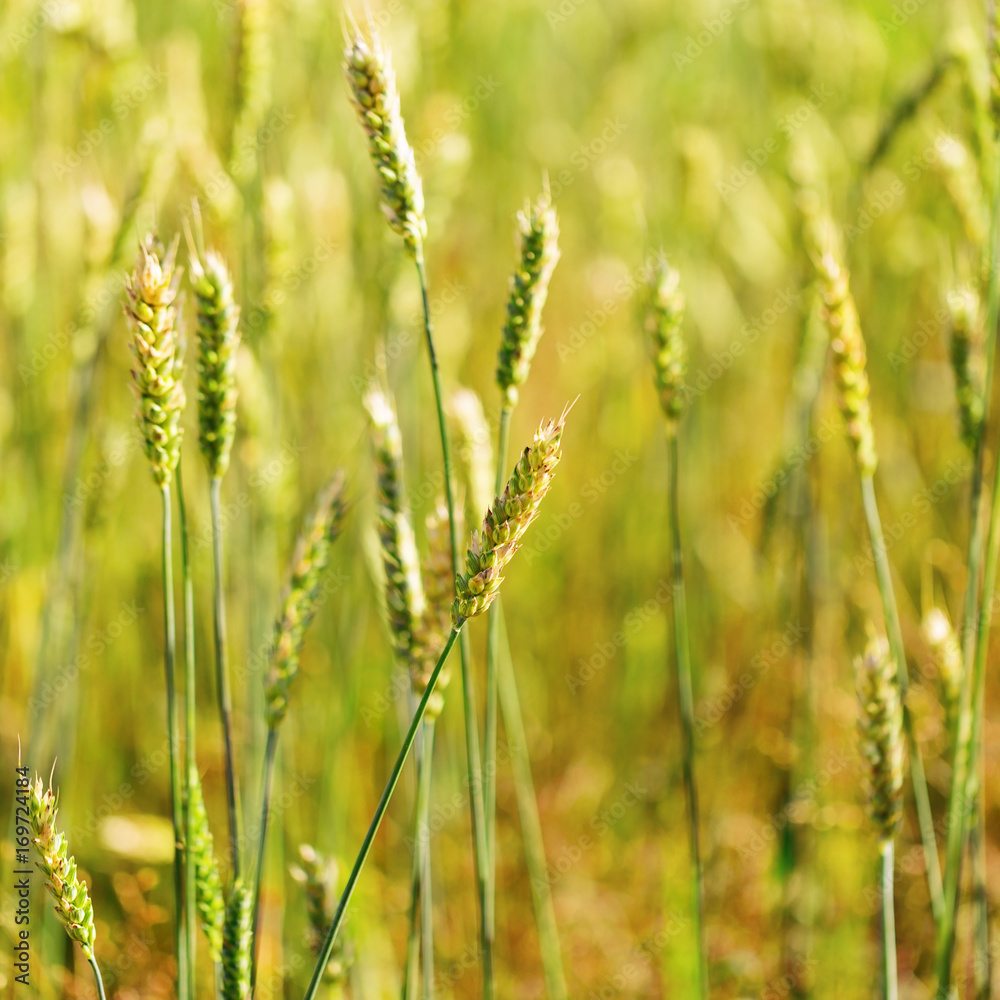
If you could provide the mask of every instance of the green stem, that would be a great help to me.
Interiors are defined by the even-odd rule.
[[[164,614],[164,658],[167,706],[167,727],[169,747],[169,762],[173,832],[175,842],[174,865],[174,886],[176,913],[174,929],[178,968],[178,1000],[188,1000],[187,952],[184,931],[184,845],[182,825],[183,810],[181,788],[180,736],[177,714],[175,668],[175,609],[173,587],[172,544],[172,515],[169,484],[161,488],[163,521],[162,536],[162,567]]]
[[[933,916],[937,923],[941,922],[944,912],[940,867],[933,820],[921,751],[916,739],[911,715],[906,700],[908,688],[908,668],[886,546],[876,499],[873,476],[863,474],[861,481],[863,503],[891,652],[896,661],[898,682],[902,701],[903,721],[910,751],[910,773],[924,855],[926,875]]]
[[[486,684],[485,749],[484,800],[488,862],[488,874],[486,890],[486,922],[491,940],[495,940],[495,907],[497,858],[496,841],[496,796],[498,724],[498,658],[500,617],[502,613],[499,595],[488,612]],[[500,419],[495,495],[501,497],[505,484],[504,476],[513,408],[508,404],[503,406]]]
[[[256,983],[258,964],[260,927],[260,901],[265,861],[266,841],[273,784],[274,767],[278,742],[278,729],[269,727],[265,753],[264,772],[259,840],[253,899],[253,927],[251,971],[251,996]]]
[[[482,784],[482,772],[471,649],[467,634],[463,633],[460,642],[461,666],[467,759],[467,768],[474,858],[479,906],[481,948],[483,955],[483,1000],[493,1000],[493,942],[487,917],[488,851],[486,839]],[[449,515],[449,529],[454,571],[457,577],[462,567],[461,556],[458,545],[450,448],[438,363],[434,345],[425,268],[422,251],[418,251],[415,261],[420,285],[426,341],[428,350],[443,459],[446,499]]]
[[[989,900],[986,873],[984,795],[978,794],[975,818],[970,831],[970,852],[973,863],[973,890],[975,905],[974,972],[974,1000],[990,1000],[992,993],[992,965],[990,951],[990,923]],[[981,773],[985,773],[984,763],[981,759]]]
[[[980,580],[979,567],[982,550],[983,520],[979,511],[984,471],[984,461],[995,361],[995,343],[1000,308],[1000,149],[994,148],[994,183],[992,197],[989,272],[987,296],[986,341],[987,367],[983,398],[984,414],[978,437],[972,484],[972,510],[963,629],[963,668],[957,725],[954,737],[955,757],[949,801],[944,889],[944,908],[937,939],[938,994],[945,997],[949,992],[962,858],[967,827],[967,788],[972,770],[973,740],[980,703],[976,696],[979,688],[975,676],[981,657],[985,661],[985,650],[980,651],[977,642],[988,636],[993,584],[988,567],[982,582],[982,600],[978,601]],[[998,497],[995,484],[990,519],[989,535],[992,540],[996,530]],[[1000,477],[1000,464],[995,475]]]
[[[511,764],[537,925],[544,976],[550,1000],[568,1000],[568,993],[562,961],[557,924],[548,873],[544,842],[527,747],[527,741],[510,650],[505,641],[505,655],[500,658],[498,676],[499,697],[507,736],[511,744]]]
[[[99,1000],[106,1000],[106,994],[103,980],[96,958],[89,958],[88,961],[93,971],[95,979]]]
[[[424,859],[421,847],[423,832],[423,802],[421,797],[424,789],[425,765],[424,747],[427,742],[417,747],[418,780],[417,800],[414,812],[414,828],[411,885],[411,904],[409,916],[409,931],[407,941],[407,955],[404,969],[403,1000],[416,1000],[418,993],[418,982],[420,967],[420,952],[421,942],[418,917],[420,913],[421,890],[424,865]]]
[[[699,817],[698,798],[694,772],[693,700],[685,588],[683,576],[683,559],[679,520],[679,453],[677,436],[676,432],[669,434],[669,493],[670,523],[673,565],[673,624],[678,692],[678,701],[681,723],[683,752],[682,767],[687,809],[692,875],[692,889],[695,930],[698,948],[699,995],[706,1000],[709,994],[707,953],[704,931],[704,887],[699,838]]]
[[[430,821],[431,781],[435,725],[433,718],[423,723],[423,760],[420,768],[418,796],[418,846],[421,862],[421,913],[423,1000],[433,1000],[434,969],[433,900],[430,845]]]
[[[223,582],[222,528],[220,495],[221,477],[213,477],[210,486],[210,494],[213,540],[214,586],[214,612],[216,675],[221,721],[224,739],[231,861],[234,882],[241,874],[240,849],[241,835],[239,819],[239,795],[234,756],[232,716],[232,699],[229,682],[227,634]]]
[[[884,996],[885,1000],[897,1000],[897,968],[894,911],[894,841],[888,840],[881,844],[881,879],[883,947],[883,970]]]
[[[346,912],[401,774],[425,713],[427,704],[434,691],[440,673],[465,623],[461,621],[453,627],[429,679],[428,684],[418,704],[362,845],[344,889],[303,1000],[314,1000],[339,933],[345,920]]]
[[[185,669],[185,741],[186,785],[185,820],[186,845],[193,843],[193,818],[189,806],[191,785],[197,778],[196,739],[196,660],[193,583],[189,554],[189,540],[180,461],[176,473],[176,489],[180,523],[184,612]],[[194,857],[190,850],[185,850],[185,904],[186,938],[188,957],[188,990],[193,999],[196,995],[197,925]]]

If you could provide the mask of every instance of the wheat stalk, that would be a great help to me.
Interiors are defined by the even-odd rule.
[[[393,767],[341,896],[304,998],[314,1000],[344,921],[347,909],[420,727],[439,676],[467,620],[485,610],[502,581],[499,572],[509,562],[527,527],[537,515],[539,505],[551,482],[552,474],[561,457],[561,441],[567,409],[558,420],[543,423],[530,446],[526,448],[507,485],[503,495],[486,514],[481,534],[474,533],[466,554],[467,574],[456,582],[457,596],[452,609],[452,628],[414,713]]]
[[[674,654],[683,749],[683,777],[687,809],[689,847],[692,869],[692,897],[698,953],[698,990],[703,1000],[709,995],[709,982],[704,913],[704,880],[700,843],[699,799],[694,767],[695,761],[692,678],[680,527],[678,425],[684,411],[687,350],[682,331],[684,304],[679,274],[660,254],[649,273],[645,325],[653,350],[654,379],[665,421],[669,450],[669,504],[672,553],[672,589]]]
[[[153,476],[162,494],[162,577],[164,608],[164,653],[172,815],[175,842],[174,887],[176,912],[175,945],[177,955],[179,1000],[188,1000],[189,985],[184,882],[183,800],[181,786],[180,740],[176,700],[175,659],[175,619],[172,552],[172,517],[169,487],[179,460],[182,433],[180,419],[185,400],[182,378],[183,366],[183,340],[176,326],[176,296],[181,273],[176,267],[177,238],[166,252],[152,233],[142,241],[134,270],[126,279],[125,313],[132,336],[132,350],[136,365],[132,372],[139,402],[137,418]]]
[[[296,544],[280,613],[275,625],[269,669],[264,683],[265,713],[268,729],[265,751],[263,789],[257,864],[252,900],[252,920],[254,944],[251,966],[251,984],[256,985],[257,964],[260,923],[260,901],[279,728],[287,713],[291,688],[298,674],[299,660],[306,633],[318,609],[323,575],[328,564],[331,547],[340,535],[347,510],[345,474],[338,470],[320,491]]]
[[[934,826],[921,752],[916,740],[911,716],[905,702],[908,683],[906,657],[882,525],[878,509],[873,478],[877,463],[869,397],[865,344],[856,307],[850,291],[849,276],[841,262],[837,236],[831,219],[819,213],[807,227],[807,237],[823,307],[823,316],[830,335],[834,374],[848,439],[853,448],[880,596],[903,704],[903,723],[911,754],[910,774],[926,862],[925,868],[934,920],[941,921],[945,908]]]

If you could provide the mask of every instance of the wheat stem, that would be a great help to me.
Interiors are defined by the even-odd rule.
[[[189,555],[189,540],[182,480],[181,462],[177,462],[176,485],[181,541],[182,574],[184,609],[185,681],[185,772],[187,776],[185,812],[185,864],[184,868],[186,939],[188,954],[188,987],[192,999],[196,994],[197,923],[196,908],[195,865],[191,846],[194,840],[192,812],[190,806],[190,776],[197,774],[196,749],[196,699],[195,682],[196,674],[193,585]]]
[[[884,993],[885,1000],[897,1000],[897,971],[894,908],[894,841],[890,839],[881,843],[881,877],[883,953]]]
[[[93,971],[98,995],[98,1000],[106,1000],[106,994],[103,979],[96,959],[92,958],[87,959]]]
[[[941,921],[944,910],[940,868],[931,809],[921,751],[915,737],[911,715],[906,700],[908,681],[905,651],[891,576],[891,570],[875,493],[873,476],[869,473],[860,476],[864,510],[872,548],[879,592],[881,598],[891,652],[896,664],[903,714],[903,724],[910,750],[910,771],[924,855],[926,875],[932,910],[936,922]]]
[[[182,825],[183,810],[181,788],[180,738],[177,711],[175,668],[175,610],[173,586],[172,545],[172,516],[169,480],[161,486],[163,522],[162,531],[162,571],[164,614],[164,659],[167,705],[167,722],[173,831],[175,844],[174,861],[174,887],[176,914],[174,928],[175,944],[178,960],[178,1000],[188,1000],[187,950],[184,929],[184,843]]]
[[[414,831],[410,913],[406,964],[404,969],[403,1000],[416,1000],[418,993],[418,980],[420,969],[421,935],[422,928],[418,921],[418,911],[422,920],[426,919],[429,907],[423,908],[423,887],[429,875],[429,852],[425,858],[424,845],[425,839],[429,840],[429,806],[430,768],[428,758],[428,730],[433,734],[433,723],[427,722],[424,726],[422,743],[418,748],[418,787],[416,807],[414,813]],[[430,948],[424,947],[424,954],[433,954],[432,944]]]
[[[493,1000],[493,961],[492,942],[487,921],[488,852],[486,837],[481,778],[482,773],[471,651],[467,635],[463,634],[459,644],[460,648],[467,759],[467,769],[474,857],[479,905],[481,947],[483,954],[483,1000]],[[438,364],[434,343],[425,267],[422,250],[418,248],[416,266],[421,292],[426,343],[428,350],[443,457],[446,501],[448,507],[450,539],[456,577],[461,571],[461,558],[457,539],[453,476],[449,440]]]
[[[991,609],[987,599],[987,588],[991,601],[994,585],[988,569],[982,583],[982,601],[979,600],[979,569],[983,546],[983,522],[980,509],[984,470],[986,431],[988,427],[1000,298],[1000,151],[997,149],[991,216],[990,251],[985,342],[987,372],[984,384],[983,417],[979,432],[972,483],[972,508],[962,642],[963,670],[957,726],[953,741],[955,756],[949,802],[942,920],[938,926],[937,949],[938,992],[947,996],[950,987],[951,963],[954,948],[961,866],[965,840],[967,804],[965,800],[971,767],[976,716],[981,716],[981,703],[973,699],[979,687],[974,675],[980,658],[976,640],[988,635]],[[995,485],[990,517],[990,538],[995,534],[998,501]]]
[[[521,825],[523,841],[538,931],[543,971],[550,1000],[567,1000],[568,993],[562,961],[558,930],[548,874],[544,841],[527,747],[527,742],[512,659],[504,627],[504,655],[499,658],[498,687],[506,734],[511,745],[511,765]],[[501,627],[505,626],[501,609]]]
[[[329,961],[333,948],[345,919],[347,909],[403,769],[437,682],[438,677],[463,627],[463,621],[453,627],[432,672],[427,686],[419,701],[402,745],[342,894],[303,1000],[314,1000],[323,978],[323,972]]]
[[[434,966],[433,903],[430,846],[430,821],[431,781],[435,727],[435,720],[431,719],[423,723],[423,760],[420,766],[417,809],[419,835],[417,845],[420,854],[421,876],[421,922],[423,989],[423,1000],[433,1000]]]
[[[221,477],[215,475],[210,481],[210,499],[213,541],[214,585],[214,624],[216,675],[220,715],[224,739],[231,862],[234,882],[241,877],[240,845],[239,796],[234,755],[232,724],[232,699],[229,682],[227,629],[223,585],[222,523],[220,494],[221,490]]]
[[[266,840],[273,786],[274,771],[279,729],[269,728],[266,742],[260,826],[257,862],[253,893],[253,908],[252,917],[253,939],[251,962],[251,989],[255,988],[258,966],[260,927],[260,897],[265,860]]]
[[[486,917],[490,939],[495,939],[495,906],[497,857],[496,846],[496,804],[498,705],[498,659],[500,618],[502,613],[499,597],[488,613],[486,682],[485,748],[486,762],[484,780],[484,798],[488,860],[488,875],[486,901]],[[495,495],[500,497],[504,488],[504,479],[513,405],[505,404],[501,411],[497,456]]]
[[[692,874],[692,890],[696,936],[699,954],[699,994],[705,1000],[708,996],[708,967],[704,928],[704,884],[699,841],[699,813],[697,789],[694,772],[693,701],[685,586],[683,576],[683,558],[679,520],[679,451],[676,431],[669,433],[669,495],[670,523],[673,569],[673,625],[679,709],[681,722],[683,751],[682,767],[687,808]]]

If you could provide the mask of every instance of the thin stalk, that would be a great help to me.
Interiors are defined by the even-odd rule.
[[[987,299],[986,337],[987,368],[983,398],[984,415],[978,437],[972,484],[973,504],[963,628],[963,667],[958,720],[953,742],[955,757],[949,802],[944,889],[944,912],[938,928],[937,949],[938,990],[941,995],[947,995],[950,984],[952,955],[954,947],[962,857],[967,826],[966,822],[967,806],[965,799],[973,752],[974,715],[978,714],[979,702],[974,700],[978,688],[973,677],[981,655],[976,643],[983,632],[983,620],[992,613],[986,597],[987,585],[992,598],[993,583],[984,578],[982,599],[979,603],[979,566],[982,549],[983,520],[979,511],[985,461],[985,448],[993,383],[998,316],[1000,310],[1000,150],[994,149],[994,176],[991,213],[990,251]],[[990,536],[994,535],[997,509],[997,497],[995,487],[990,519]]]
[[[176,489],[180,523],[184,612],[185,676],[185,762],[186,766],[185,843],[189,846],[193,840],[193,820],[189,806],[190,788],[197,775],[196,742],[196,662],[193,583],[189,555],[189,542],[180,461],[176,473]],[[188,987],[190,996],[194,998],[196,993],[197,920],[194,858],[190,850],[185,850],[185,864],[184,868],[186,939],[188,955]]]
[[[423,1000],[433,1000],[434,968],[433,901],[430,850],[430,819],[431,781],[435,724],[432,719],[423,724],[423,761],[420,769],[418,795],[419,834],[418,841],[421,863],[421,918],[423,993]]]
[[[418,983],[420,968],[421,937],[419,920],[421,912],[421,888],[425,866],[422,842],[429,827],[424,825],[424,803],[422,797],[424,793],[425,777],[429,794],[430,781],[426,765],[427,726],[425,723],[422,742],[417,748],[418,786],[414,817],[413,855],[411,883],[411,901],[406,963],[404,969],[403,1000],[416,1000],[418,993]]]
[[[172,546],[172,515],[169,485],[164,485],[161,492],[163,517],[162,540],[162,567],[164,614],[164,658],[167,704],[167,726],[169,746],[169,761],[173,831],[175,843],[174,864],[174,884],[176,915],[174,928],[178,967],[178,1000],[188,1000],[187,950],[184,929],[185,922],[184,905],[184,845],[182,825],[183,810],[181,788],[180,736],[177,714],[175,668],[175,611],[173,587]]]
[[[434,690],[441,671],[462,629],[462,624],[452,628],[445,645],[431,674],[427,687],[420,699],[398,755],[341,897],[327,936],[320,951],[317,963],[303,1000],[314,1000],[322,980],[324,970],[329,962],[332,951],[345,919],[347,909],[391,799],[424,716],[427,704]]]
[[[686,600],[683,573],[683,561],[679,520],[679,452],[676,432],[669,435],[669,497],[673,571],[673,621],[679,707],[682,733],[683,753],[682,767],[686,798],[693,879],[692,889],[696,936],[698,945],[699,995],[706,1000],[709,994],[707,952],[704,933],[704,887],[699,838],[699,819],[698,798],[694,771],[693,701]]]
[[[467,771],[480,923],[480,940],[483,956],[483,1000],[493,1000],[493,941],[487,919],[488,852],[486,837],[482,785],[482,770],[471,653],[468,635],[463,632],[460,642],[461,666],[467,759]],[[457,537],[450,446],[431,320],[425,267],[422,252],[418,252],[416,263],[421,292],[426,342],[428,350],[443,458],[446,501],[449,514],[449,530],[454,570],[457,577],[462,567]]]
[[[278,729],[269,727],[266,743],[259,841],[253,900],[253,939],[251,969],[251,993],[255,985],[258,966],[260,923],[260,900],[265,860],[266,844],[271,797],[273,788],[274,765],[278,743]]]
[[[861,486],[864,508],[891,652],[896,661],[903,715],[903,723],[910,750],[910,772],[925,862],[925,867],[932,912],[936,923],[940,924],[945,910],[942,891],[941,876],[934,826],[921,751],[915,737],[911,714],[906,701],[908,686],[908,669],[884,536],[876,499],[873,476],[861,476]]]
[[[486,892],[486,920],[490,938],[495,940],[495,905],[497,854],[496,849],[496,794],[498,726],[498,659],[500,618],[502,613],[499,596],[488,612],[486,684],[485,749],[484,800],[488,862],[488,874]],[[512,406],[504,405],[501,412],[497,456],[495,496],[502,495],[505,483],[504,474],[509,441]]]
[[[88,959],[94,974],[99,1000],[106,1000],[106,994],[103,979],[96,959]]]
[[[544,842],[528,753],[526,736],[510,650],[504,641],[505,654],[499,660],[498,683],[499,697],[507,736],[511,744],[511,763],[522,831],[522,835],[538,930],[543,971],[550,1000],[569,1000],[563,967],[557,926],[547,867]]]
[[[221,478],[213,476],[210,487],[210,496],[213,540],[214,582],[214,612],[216,675],[220,713],[224,739],[231,861],[234,881],[239,878],[241,873],[240,852],[239,794],[235,767],[232,726],[232,700],[229,681],[227,633],[223,585],[222,529],[220,496]]]
[[[885,1000],[897,1000],[898,989],[894,911],[894,841],[888,840],[881,843],[881,868],[883,951],[883,970],[884,996]]]
[[[986,876],[984,795],[978,794],[976,816],[970,832],[970,852],[973,862],[973,892],[975,905],[974,970],[974,1000],[989,1000],[992,995],[992,965],[989,943],[990,912]]]

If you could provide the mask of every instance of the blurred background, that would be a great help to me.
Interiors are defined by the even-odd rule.
[[[516,251],[514,214],[548,177],[563,231],[542,341],[513,423],[512,449],[577,395],[555,484],[505,582],[504,598],[571,994],[584,998],[688,996],[696,973],[676,694],[670,662],[666,443],[639,314],[644,266],[659,248],[682,273],[694,393],[681,432],[681,498],[691,621],[711,976],[717,997],[868,996],[878,981],[877,845],[864,811],[852,663],[881,614],[856,480],[812,308],[795,192],[803,182],[819,191],[839,221],[869,352],[882,510],[914,681],[911,697],[937,815],[944,811],[950,773],[945,719],[920,617],[932,601],[961,614],[971,461],[957,434],[944,301],[956,282],[974,279],[985,227],[980,174],[986,35],[980,3],[913,0],[373,0],[372,16],[391,52],[427,201],[430,296],[446,390],[476,389],[496,435],[495,358]],[[16,758],[59,785],[62,824],[91,887],[110,996],[151,999],[172,994],[169,792],[164,725],[159,500],[137,437],[121,292],[140,235],[154,225],[169,240],[199,198],[209,239],[230,261],[243,316],[237,440],[224,491],[230,636],[246,823],[256,824],[263,744],[262,673],[289,556],[305,509],[335,467],[348,469],[355,506],[330,562],[324,604],[309,634],[281,748],[259,997],[300,997],[311,971],[302,891],[286,873],[302,841],[352,862],[407,723],[373,569],[374,480],[361,397],[383,373],[397,398],[418,525],[440,491],[440,460],[413,268],[379,212],[377,181],[341,75],[341,7],[324,1],[5,0],[0,9],[0,785],[12,791]],[[458,678],[438,729],[433,846],[440,996],[477,996],[475,910]],[[398,996],[407,926],[414,779],[409,767],[362,880],[347,928],[356,954],[350,996]],[[217,842],[224,840],[224,778],[211,663],[211,555],[206,478],[190,404],[183,457],[198,604],[199,758]],[[497,974],[500,995],[543,997],[544,989],[510,770],[500,750]],[[897,920],[902,994],[930,996],[934,941],[915,818],[910,798],[898,849]],[[84,997],[94,990],[78,953],[75,960],[35,877],[33,939],[36,995]],[[989,676],[986,717],[988,872],[998,866],[995,677]],[[12,939],[12,846],[3,840],[0,937]],[[924,93],[871,165],[882,128],[908,95]],[[0,994],[13,996],[10,948],[0,948]],[[486,623],[472,623],[480,696]],[[0,822],[9,837],[11,792],[2,792]],[[968,956],[969,922],[962,916],[958,954]]]

